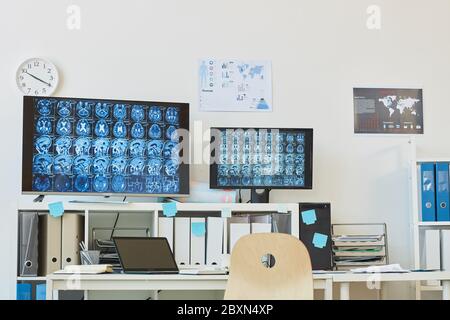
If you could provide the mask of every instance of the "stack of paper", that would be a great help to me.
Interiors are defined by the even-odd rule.
[[[65,266],[63,270],[57,271],[56,270],[55,274],[95,274],[108,273],[112,273],[113,269],[112,265],[102,264],[104,265],[69,265]]]

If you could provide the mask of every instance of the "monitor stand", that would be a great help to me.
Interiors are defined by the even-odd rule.
[[[127,204],[130,202],[126,201],[126,199],[128,197],[125,196],[122,201],[118,200],[106,200],[110,198],[110,196],[104,196],[103,199],[105,200],[69,200],[69,203],[73,203],[90,204]]]
[[[39,195],[32,201],[35,203],[39,203],[43,202],[43,201],[45,197],[45,195]]]
[[[269,203],[269,197],[270,189],[251,189],[251,197],[250,202],[253,203]]]

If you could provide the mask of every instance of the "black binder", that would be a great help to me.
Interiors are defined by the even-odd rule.
[[[333,268],[331,232],[331,203],[299,203],[299,209],[300,215],[299,224],[299,231],[300,239],[307,248],[310,255],[313,270],[332,270]],[[324,248],[317,248],[313,243],[313,238],[315,233],[323,234],[328,236],[328,240]],[[309,210],[315,210],[316,218],[315,223],[308,225],[303,222],[302,217],[302,212]]]

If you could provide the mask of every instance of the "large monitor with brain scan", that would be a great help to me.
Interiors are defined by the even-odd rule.
[[[27,194],[80,194],[160,196],[181,196],[189,194],[189,150],[189,139],[187,134],[189,127],[189,104],[163,102],[44,97],[25,96],[23,110],[23,148],[22,171],[22,193]]]

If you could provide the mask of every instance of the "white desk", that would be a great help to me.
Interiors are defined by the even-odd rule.
[[[46,292],[47,300],[58,300],[58,290],[76,290],[115,291],[128,290],[132,291],[147,290],[225,290],[228,277],[227,275],[181,275],[177,274],[171,275],[148,275],[126,274],[75,275],[50,274],[47,278],[47,283]],[[314,289],[320,289],[324,290],[324,296],[326,300],[332,300],[332,274],[313,274]]]
[[[450,300],[450,272],[446,271],[438,271],[434,272],[420,272],[398,273],[377,273],[373,274],[359,273],[337,273],[333,274],[333,282],[339,284],[340,288],[340,300],[350,300],[350,283],[366,283],[371,284],[378,282],[381,284],[385,282],[409,282],[431,280],[441,280],[443,288],[443,300]]]

